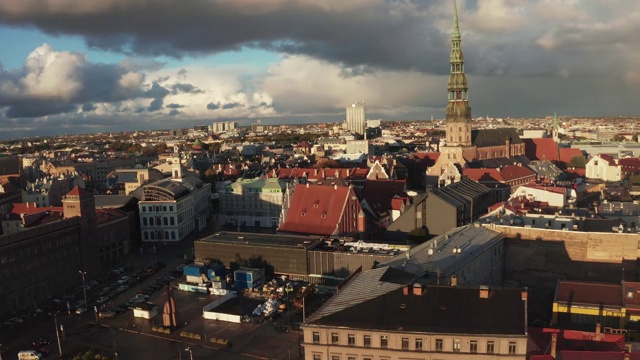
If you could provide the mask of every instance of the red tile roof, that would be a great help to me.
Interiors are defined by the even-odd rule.
[[[584,155],[580,149],[576,148],[559,148],[559,160],[565,163],[570,163],[571,159],[577,156],[580,156],[584,158]]]
[[[473,180],[479,182],[499,182],[503,183],[518,179],[529,177],[535,178],[535,172],[530,169],[529,168],[515,165],[511,165],[498,169],[477,169],[467,168],[463,169],[463,174]]]
[[[618,164],[621,166],[623,171],[633,173],[640,172],[640,159],[636,158],[624,158],[618,160]]]
[[[104,208],[102,209],[96,210],[96,222],[98,225],[122,218],[128,216],[126,212],[117,209],[109,208]]]
[[[76,186],[65,195],[74,196],[80,196],[88,195],[92,194],[88,191],[78,186]]]
[[[285,220],[278,230],[284,232],[300,233],[309,234],[330,236],[338,233],[338,226],[348,200],[350,196],[356,196],[351,187],[328,186],[308,184],[299,184],[295,187],[290,206]]]
[[[558,161],[559,157],[558,144],[551,138],[532,138],[528,139],[523,139],[525,146],[525,155],[531,160],[539,160]]]
[[[617,165],[614,158],[612,156],[605,154],[597,154],[598,157],[604,161],[605,161],[611,166],[615,166]]]
[[[598,283],[579,282],[567,281],[561,281],[558,286],[556,297],[556,301],[569,302],[576,304],[586,304],[619,306],[623,306],[621,297],[622,291],[622,287],[620,284]]]

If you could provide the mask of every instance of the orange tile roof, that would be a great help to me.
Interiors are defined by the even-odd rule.
[[[287,215],[285,221],[278,230],[284,232],[288,232],[309,234],[330,236],[337,233],[339,224],[350,196],[356,196],[351,187],[329,186],[310,184],[298,184],[295,188]]]

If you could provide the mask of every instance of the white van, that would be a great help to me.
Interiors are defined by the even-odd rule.
[[[18,359],[21,360],[40,360],[42,359],[42,355],[38,352],[34,350],[23,350],[18,353]]]

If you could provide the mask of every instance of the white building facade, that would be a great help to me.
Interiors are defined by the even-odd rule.
[[[165,179],[154,182],[143,187],[144,199],[138,203],[140,218],[141,236],[143,242],[179,242],[192,232],[203,230],[207,225],[210,210],[211,184],[205,183],[194,177],[188,177],[183,179]]]
[[[356,133],[364,135],[366,132],[366,116],[365,105],[364,101],[360,101],[362,102],[357,102],[346,108],[346,125],[348,130]]]
[[[622,169],[612,157],[607,155],[596,154],[586,163],[586,177],[592,179],[598,179],[606,181],[620,181],[622,178]]]

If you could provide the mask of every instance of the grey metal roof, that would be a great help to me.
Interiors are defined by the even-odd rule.
[[[382,277],[389,271],[396,272],[388,267],[381,267],[359,273],[352,278],[344,288],[339,291],[311,316],[307,320],[307,322],[313,322],[317,320],[356,305],[401,288],[408,283],[383,281]]]
[[[509,139],[512,144],[519,144],[523,143],[515,128],[499,128],[495,129],[481,129],[472,131],[472,143],[474,146],[481,147],[500,146],[505,145],[506,140]]]
[[[439,273],[445,275],[453,272],[458,268],[498,241],[502,240],[503,234],[483,227],[477,227],[473,225],[468,225],[453,229],[424,243],[417,246],[385,263],[380,264],[380,266],[387,266],[420,276],[429,273]],[[462,250],[459,254],[454,254],[452,250],[457,247]]]

